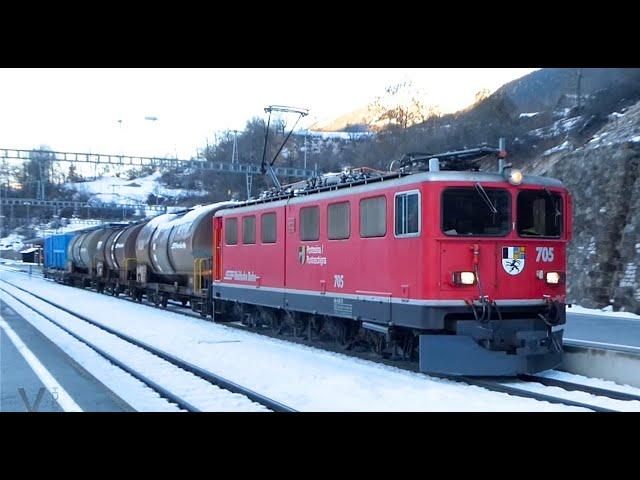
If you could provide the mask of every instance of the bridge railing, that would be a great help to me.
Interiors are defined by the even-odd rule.
[[[35,153],[52,161],[61,162],[104,164],[127,166],[151,166],[176,168],[183,167],[227,173],[260,175],[260,165],[234,162],[213,162],[202,159],[192,159],[188,160],[173,158],[149,157],[93,153],[65,152],[38,150],[6,149],[0,148],[0,159],[30,160]],[[313,170],[301,168],[279,166],[275,168],[277,175],[300,178],[309,178],[317,173]]]

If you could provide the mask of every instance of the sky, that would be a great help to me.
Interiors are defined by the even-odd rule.
[[[439,105],[444,114],[458,110],[472,104],[476,92],[486,88],[493,92],[503,84],[532,72],[534,68],[437,69],[299,68],[266,69],[0,69],[0,148],[32,149],[44,144],[55,151],[66,151],[188,158],[225,130],[241,130],[251,117],[267,118],[263,109],[271,104],[309,108],[310,114],[298,126],[304,129],[316,121],[334,118],[368,104],[384,93],[385,87],[408,80],[425,95],[428,103]],[[289,126],[297,117],[291,116]]]

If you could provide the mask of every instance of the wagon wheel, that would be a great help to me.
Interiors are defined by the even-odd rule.
[[[165,309],[167,308],[168,302],[168,297],[164,295],[162,295],[160,303],[162,308]]]
[[[180,300],[182,307],[185,307],[187,305],[188,301],[187,299],[182,299]]]

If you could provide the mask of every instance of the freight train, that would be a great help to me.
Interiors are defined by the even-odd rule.
[[[211,314],[211,288],[212,217],[216,210],[232,203],[222,202],[217,204],[198,207],[160,215],[149,220],[132,223],[110,223],[73,233],[55,235],[45,239],[45,253],[44,270],[45,276],[63,283],[83,288],[92,288],[99,292],[117,296],[124,294],[141,303],[143,298],[157,306],[166,307],[170,299],[185,305],[189,304],[192,310],[204,317]]]
[[[504,163],[504,149],[484,147],[434,155],[406,154],[389,173],[364,168],[350,169],[264,192],[257,198],[242,202],[225,202],[163,215],[132,225],[109,224],[79,234],[54,237],[45,242],[45,275],[58,281],[115,295],[124,294],[165,308],[169,300],[189,304],[192,310],[217,322],[240,322],[254,329],[311,340],[329,338],[346,349],[369,349],[381,356],[418,362],[422,372],[449,375],[506,376],[543,371],[561,364],[563,330],[554,328],[565,323],[566,285],[566,244],[571,238],[571,196],[558,179],[526,175]],[[494,153],[498,156],[498,171],[479,171],[479,161]]]

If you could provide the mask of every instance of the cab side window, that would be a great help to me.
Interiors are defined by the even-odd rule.
[[[420,232],[420,196],[418,192],[400,193],[395,195],[395,235],[399,237],[406,236],[417,236]]]
[[[225,241],[227,245],[236,245],[238,238],[238,222],[237,218],[226,218],[225,221]]]

